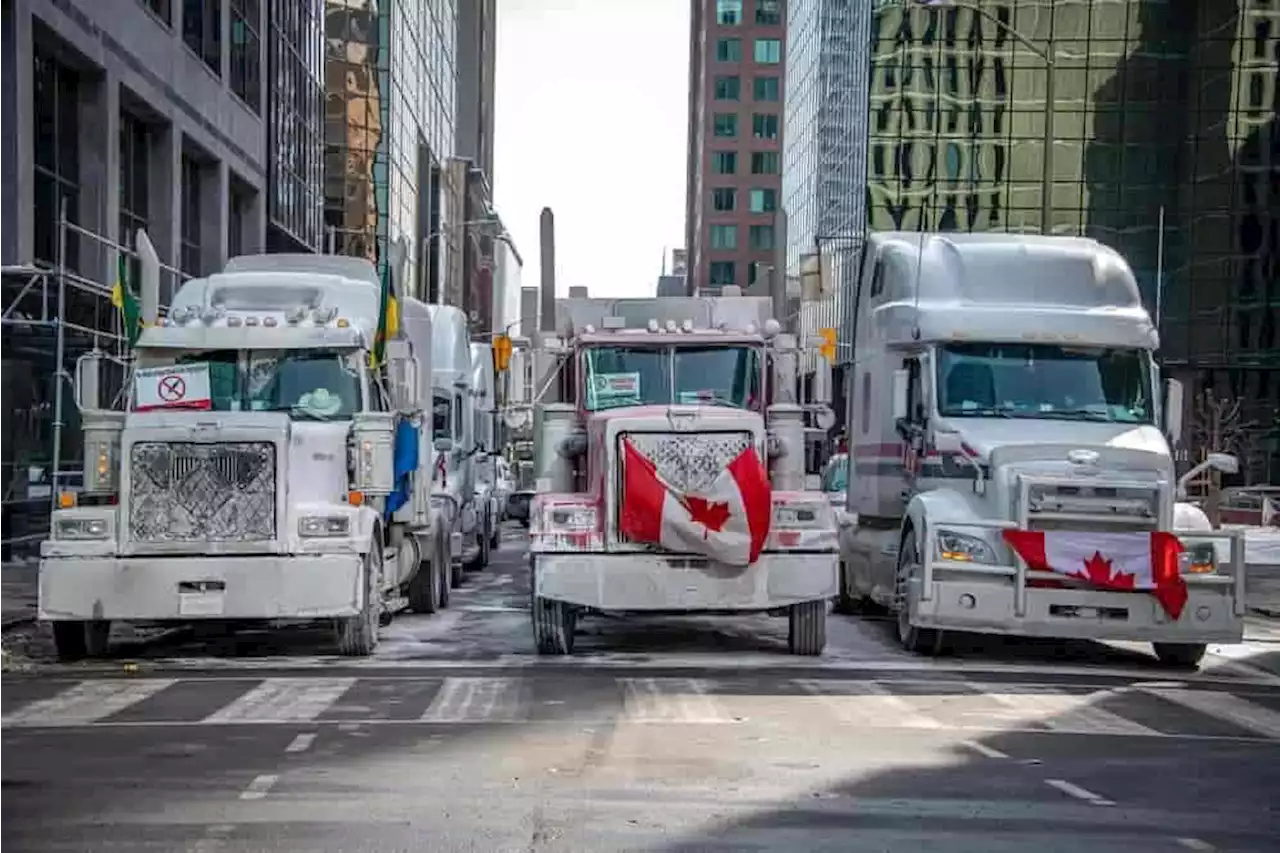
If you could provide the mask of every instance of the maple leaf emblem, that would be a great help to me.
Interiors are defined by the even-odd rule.
[[[686,496],[683,502],[690,515],[692,521],[702,524],[709,532],[720,532],[730,517],[728,502],[711,502],[703,498],[694,496]]]
[[[1113,562],[1103,557],[1097,550],[1092,557],[1083,561],[1085,570],[1072,573],[1073,576],[1081,578],[1097,585],[1111,588],[1134,589],[1136,581],[1134,574],[1124,572],[1113,568]]]

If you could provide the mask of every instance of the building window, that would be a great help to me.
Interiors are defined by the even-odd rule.
[[[119,192],[119,243],[131,252],[135,251],[135,240],[137,232],[148,227],[149,217],[149,181],[151,142],[151,129],[142,121],[133,115],[121,112],[119,127],[119,161],[120,169]],[[129,259],[130,283],[134,285],[140,280],[141,268],[140,262],[135,256]]]
[[[780,101],[780,78],[771,76],[772,77],[756,77],[753,82],[753,96],[756,101]]]
[[[753,136],[758,139],[763,139],[776,140],[779,135],[779,116],[775,114],[754,114],[752,119],[753,131]]]
[[[202,274],[201,195],[203,171],[200,163],[189,156],[184,155],[181,160],[181,181],[180,266],[181,272],[190,277],[197,277]]]
[[[751,225],[749,228],[749,245],[752,250],[770,250],[774,248],[774,230],[772,225]]]
[[[260,0],[231,0],[231,32],[230,65],[231,88],[256,114],[261,110],[261,69],[260,56],[261,42],[259,30],[260,12]]]
[[[170,0],[143,0],[144,4],[159,18],[167,25],[171,25],[172,23]]]
[[[753,213],[767,213],[776,211],[776,190],[772,189],[751,189],[749,195],[749,210]]]
[[[736,189],[732,188],[713,188],[712,195],[713,209],[718,212],[732,212],[736,206]]]
[[[743,5],[742,0],[717,0],[716,8],[717,19],[717,23],[721,25],[736,25],[742,22],[742,11]]]
[[[730,261],[714,261],[709,264],[709,284],[719,286],[735,284],[735,264]]]
[[[716,174],[729,175],[736,174],[737,170],[737,152],[727,151],[717,151],[712,154],[713,170]]]
[[[737,76],[717,76],[714,82],[714,100],[720,100],[737,101],[740,97],[740,78]]]
[[[736,137],[738,132],[738,118],[737,114],[715,114],[713,117],[713,133],[715,137],[730,138]]]
[[[781,60],[781,39],[756,39],[754,43],[754,52],[753,57],[756,62],[762,64],[779,64]]]
[[[221,76],[221,0],[184,0],[183,15],[183,38],[186,43],[216,75]]]
[[[717,40],[716,51],[716,60],[719,62],[730,62],[735,63],[741,61],[741,39],[737,38],[723,38]]]
[[[769,265],[759,262],[751,262],[747,264],[747,282],[748,286],[753,285],[764,275],[769,267]]]
[[[733,250],[737,248],[737,227],[733,225],[710,225],[710,241],[712,250]]]
[[[777,25],[782,24],[780,4],[779,0],[758,0],[755,15],[755,23],[759,25]]]
[[[65,199],[67,220],[78,222],[78,203],[80,199],[79,146],[80,140],[78,115],[79,79],[73,70],[50,57],[39,45],[35,45],[32,82],[33,108],[34,209],[33,214],[34,259],[51,266],[57,262],[58,230],[61,204]],[[68,234],[66,264],[73,269],[78,269],[78,241]]]
[[[751,172],[758,175],[765,174],[778,174],[780,166],[780,157],[779,152],[753,152],[751,156]]]

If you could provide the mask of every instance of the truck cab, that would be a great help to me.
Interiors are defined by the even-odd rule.
[[[850,460],[841,538],[841,610],[855,610],[868,599],[896,612],[902,644],[916,651],[938,650],[945,630],[1152,642],[1159,657],[1173,663],[1197,663],[1208,642],[1236,642],[1243,635],[1243,563],[1233,558],[1217,563],[1202,512],[1179,501],[1170,444],[1181,433],[1181,386],[1161,382],[1154,355],[1159,341],[1128,264],[1113,251],[1089,239],[1003,235],[873,234],[866,247],[856,300],[855,365],[848,387]],[[1050,536],[1169,532],[1180,536],[1188,601],[1179,618],[1171,618],[1149,594],[1096,588],[1085,580],[1031,568],[1009,545],[1005,531],[1030,531]]]

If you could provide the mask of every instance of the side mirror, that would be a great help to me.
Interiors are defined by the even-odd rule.
[[[910,375],[908,370],[904,369],[894,370],[892,388],[892,419],[896,421],[906,418],[908,413],[908,402]]]
[[[1206,460],[1210,467],[1224,474],[1233,475],[1238,473],[1239,469],[1239,460],[1235,455],[1224,453],[1209,453]]]
[[[1181,441],[1183,421],[1183,388],[1181,382],[1169,378],[1165,383],[1164,420],[1166,436],[1171,444],[1177,444]]]
[[[448,437],[440,437],[435,439],[434,444],[434,449],[438,452],[448,454],[453,452],[454,448],[454,443],[452,439]]]
[[[101,367],[104,357],[102,352],[96,349],[77,358],[74,380],[74,398],[78,409],[82,411],[94,411],[100,409],[100,393]]]

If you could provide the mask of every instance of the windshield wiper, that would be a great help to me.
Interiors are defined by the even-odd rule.
[[[1056,409],[1040,412],[1039,416],[1052,418],[1057,417],[1108,422],[1113,420],[1107,413],[1085,408],[1077,408],[1073,409]]]

